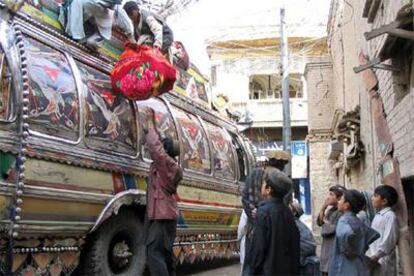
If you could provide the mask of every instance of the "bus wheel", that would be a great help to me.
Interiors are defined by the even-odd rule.
[[[85,247],[85,252],[82,252],[81,258],[81,262],[78,273],[82,275],[112,275],[116,276],[137,275],[142,275],[145,265],[145,245],[143,237],[144,229],[143,225],[138,216],[133,210],[126,209],[115,215],[106,221],[93,235],[91,239]]]

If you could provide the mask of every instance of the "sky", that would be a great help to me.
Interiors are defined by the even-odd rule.
[[[199,0],[189,5],[185,10],[168,17],[167,21],[174,32],[175,39],[183,42],[190,56],[190,60],[199,68],[202,73],[209,74],[210,69],[210,65],[206,50],[206,47],[210,42],[239,39],[250,39],[272,37],[279,37],[280,28],[280,8],[284,1],[286,12],[287,31],[289,36],[316,37],[321,37],[326,36],[326,26],[328,18],[330,4],[330,0],[219,0]]]

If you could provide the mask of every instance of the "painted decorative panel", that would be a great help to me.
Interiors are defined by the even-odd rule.
[[[182,140],[183,161],[182,163],[184,168],[190,170],[208,174],[211,173],[210,153],[207,136],[203,129],[201,124],[197,117],[191,114],[185,112],[177,108],[173,108],[173,112],[178,123],[178,127],[181,134]]]
[[[234,156],[232,149],[232,143],[231,139],[227,133],[221,128],[210,123],[205,122],[206,127],[210,137],[212,148],[213,158],[214,172],[214,176],[230,180],[235,180],[236,174],[236,168]]]
[[[9,121],[13,118],[13,102],[11,99],[12,95],[11,90],[12,92],[12,77],[8,67],[7,61],[4,52],[0,47],[0,120]]]
[[[177,69],[177,80],[175,84],[174,90],[180,94],[184,95],[204,105],[209,106],[209,100],[207,88],[207,81],[202,77],[200,73],[192,69],[185,71],[181,69]]]
[[[136,120],[131,102],[121,97],[118,97],[113,94],[109,76],[101,72],[83,64],[77,63],[79,69],[81,73],[84,90],[86,94],[86,109],[85,138],[86,144],[90,147],[105,151],[116,152],[132,156],[137,155],[137,133]]]
[[[155,121],[155,125],[160,135],[161,139],[167,137],[178,140],[177,135],[177,131],[175,127],[174,122],[170,113],[166,105],[159,99],[155,98],[151,98],[145,101],[137,101],[138,109],[138,113],[145,107],[151,107],[154,111]],[[148,151],[144,147],[144,151],[143,153],[145,158],[150,159]]]
[[[79,136],[79,100],[76,86],[72,70],[64,54],[30,38],[25,38],[25,46],[27,51],[30,82],[30,89],[29,120],[32,129],[41,133],[56,137],[63,138],[74,141],[78,140]]]

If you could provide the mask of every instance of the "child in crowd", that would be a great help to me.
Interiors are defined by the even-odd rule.
[[[252,247],[248,253],[251,261],[252,268],[251,275],[299,275],[300,257],[300,238],[299,231],[296,225],[294,217],[289,207],[284,204],[283,199],[292,188],[292,181],[286,174],[274,168],[267,168],[261,190],[264,200],[259,204],[256,216],[255,229],[253,234]]]
[[[320,275],[319,260],[316,255],[316,242],[313,235],[312,231],[299,219],[304,213],[303,209],[300,203],[295,199],[294,199],[290,205],[290,208],[295,217],[295,222],[300,234],[300,276],[313,276]]]
[[[370,269],[366,261],[365,253],[372,242],[379,238],[379,233],[366,225],[359,219],[355,216],[364,208],[366,202],[363,194],[356,190],[346,190],[341,198],[338,202],[338,209],[342,214],[337,224],[333,249],[329,267],[329,275],[342,276],[340,275],[349,276],[366,276],[370,275]]]
[[[340,185],[336,185],[329,188],[329,192],[326,199],[324,204],[321,209],[320,213],[317,219],[317,225],[322,227],[321,232],[322,240],[320,260],[320,269],[323,276],[327,276],[329,269],[329,258],[330,258],[334,240],[335,236],[335,231],[338,220],[341,214],[337,209],[337,205],[339,200],[343,194],[346,189]]]
[[[374,275],[392,276],[397,274],[396,250],[395,250],[398,240],[398,235],[399,231],[397,219],[395,214],[391,208],[393,206],[398,202],[398,195],[395,189],[390,186],[380,185],[375,190],[372,199],[372,205],[378,212],[375,216],[370,227],[379,232],[380,238],[371,244],[367,253],[367,256],[373,261],[380,264],[374,268]]]
[[[240,250],[240,259],[242,266],[242,275],[251,275],[251,265],[248,253],[251,248],[251,244],[255,226],[255,220],[257,211],[257,207],[262,199],[261,188],[263,180],[264,169],[260,167],[254,169],[248,176],[245,182],[245,186],[242,193],[242,203],[243,209],[241,218],[239,223],[238,232],[238,238],[241,239]]]

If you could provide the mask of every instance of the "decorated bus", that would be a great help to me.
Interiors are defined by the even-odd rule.
[[[147,175],[151,160],[141,142],[143,131],[137,120],[142,108],[149,106],[155,111],[156,126],[160,135],[176,138],[180,141],[181,153],[178,160],[185,173],[178,189],[179,220],[173,254],[177,263],[204,261],[214,258],[230,256],[238,252],[237,227],[241,210],[240,193],[246,176],[256,163],[249,142],[239,134],[235,125],[210,110],[207,81],[194,67],[185,71],[179,68],[179,77],[174,91],[145,101],[136,102],[114,95],[111,87],[109,74],[122,49],[123,36],[115,31],[111,41],[106,41],[98,51],[93,51],[65,36],[57,20],[58,3],[53,0],[26,2],[18,12],[13,12],[0,1],[0,252],[0,274],[31,275],[76,275],[83,273],[90,275],[99,268],[103,275],[138,275],[145,267],[144,218],[145,214]]]

